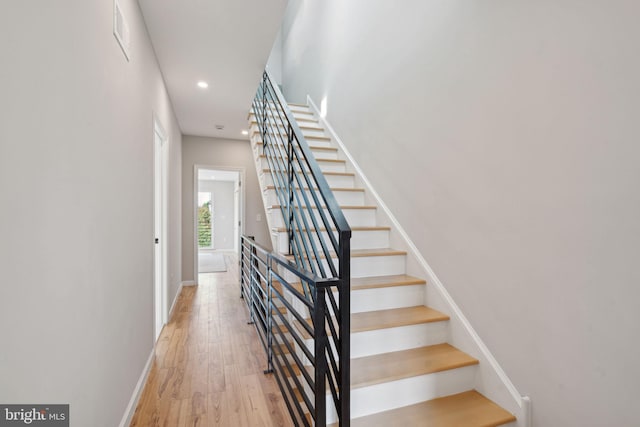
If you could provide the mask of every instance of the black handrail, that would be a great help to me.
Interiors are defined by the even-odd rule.
[[[274,372],[292,418],[297,425],[326,426],[327,396],[331,404],[327,410],[335,409],[340,426],[350,426],[350,387],[349,370],[350,348],[350,246],[351,230],[303,134],[277,85],[273,84],[266,70],[252,105],[261,139],[262,156],[266,159],[282,216],[288,237],[288,258],[269,252],[244,236],[240,257],[242,292],[251,311],[252,318],[267,352],[269,370]],[[304,334],[311,337],[313,344],[309,343]],[[285,316],[280,309],[286,310]]]
[[[327,413],[336,416],[340,426],[350,426],[349,413],[344,411],[345,403],[349,402],[349,390],[341,379],[342,373],[349,373],[349,360],[342,358],[338,340],[349,336],[328,305],[329,296],[340,291],[340,279],[322,278],[302,269],[290,260],[263,247],[247,236],[242,236],[240,255],[241,294],[249,308],[251,323],[255,325],[258,335],[267,355],[267,374],[273,372],[295,426],[327,426]],[[313,295],[311,302],[302,290],[304,283]]]

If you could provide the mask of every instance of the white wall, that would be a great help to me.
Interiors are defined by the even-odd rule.
[[[381,1],[291,0],[283,32],[283,79],[288,100],[303,103],[307,93],[318,103],[327,96],[328,118],[361,166],[522,394],[532,397],[535,427],[637,425],[638,417],[635,401],[640,370],[640,309],[640,271],[637,267],[640,236],[640,166],[640,132],[637,115],[640,110],[640,52],[639,2],[628,1],[566,0],[469,2],[445,0],[397,2]]]
[[[182,143],[182,253],[182,268],[183,280],[187,281],[194,280],[194,198],[194,165],[203,165],[224,168],[245,168],[245,180],[242,184],[245,192],[245,215],[244,234],[255,236],[257,242],[271,249],[271,244],[261,195],[249,141],[190,136],[184,135]],[[257,221],[258,213],[261,217],[261,221]]]
[[[271,51],[266,67],[275,83],[281,85],[282,83],[282,30],[278,31],[278,32]]]
[[[0,215],[0,403],[70,403],[72,425],[112,427],[118,425],[153,346],[153,112],[158,116],[169,136],[169,261],[169,276],[173,294],[181,277],[180,252],[180,171],[181,135],[136,1],[120,0],[131,27],[132,59],[126,62],[112,33],[113,1],[70,0],[65,2],[15,1],[5,3],[0,18],[3,35],[0,39],[0,186],[1,204]]]
[[[234,215],[235,211],[234,200],[234,189],[235,185],[233,181],[222,181],[200,180],[198,191],[208,192],[212,194],[213,202],[213,215],[212,219],[213,227],[213,248],[217,250],[234,250]]]

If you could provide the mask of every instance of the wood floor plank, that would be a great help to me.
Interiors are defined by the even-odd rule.
[[[231,256],[228,272],[199,275],[199,286],[184,287],[176,302],[171,319],[161,333],[155,349],[155,356],[145,385],[130,425],[135,427],[158,426],[175,427],[234,426],[245,427],[268,426],[289,427],[293,426],[283,399],[273,376],[263,374],[266,364],[266,358],[253,325],[247,324],[248,314],[243,300],[239,298],[237,263],[235,256]]]

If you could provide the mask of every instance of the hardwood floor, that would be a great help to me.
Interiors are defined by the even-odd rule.
[[[200,274],[198,287],[185,287],[179,297],[171,320],[164,328],[156,345],[155,356],[151,370],[130,426],[156,426],[171,427],[194,426],[243,426],[250,427],[293,426],[274,377],[262,373],[266,366],[266,358],[253,325],[247,325],[248,316],[246,306],[239,296],[237,257],[233,256],[227,262],[228,272]]]

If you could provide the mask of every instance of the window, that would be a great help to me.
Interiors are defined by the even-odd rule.
[[[211,192],[198,192],[198,248],[206,248],[210,249],[213,248],[213,197]]]

